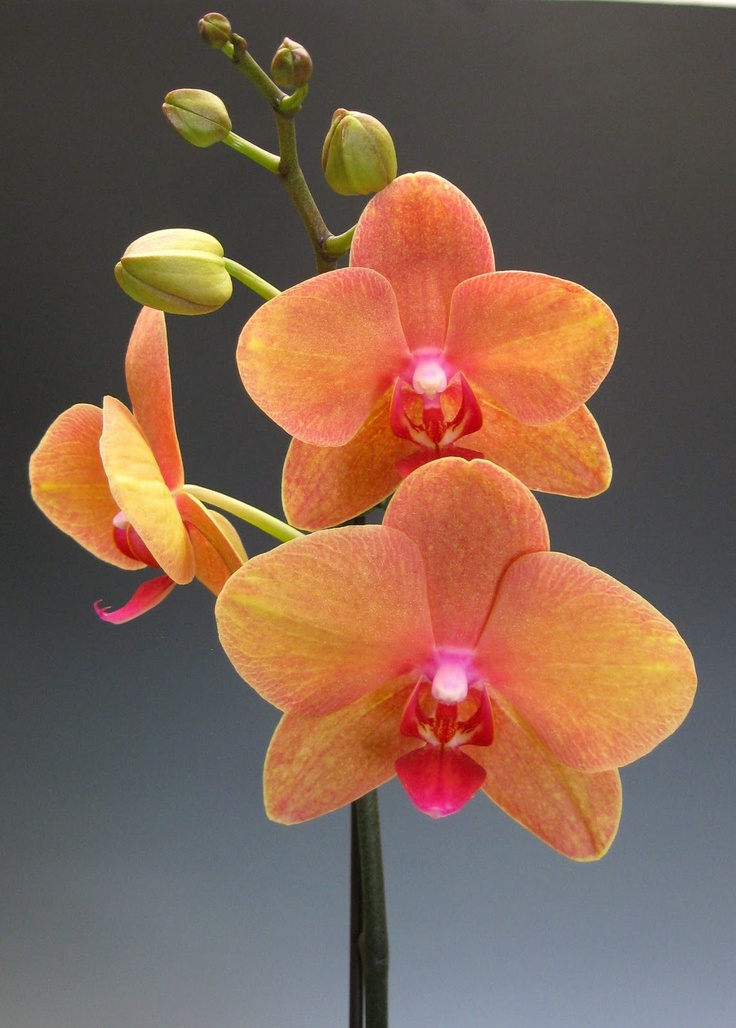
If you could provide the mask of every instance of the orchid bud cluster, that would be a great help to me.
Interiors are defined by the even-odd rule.
[[[97,607],[101,619],[118,624],[151,610],[178,585],[199,579],[216,595],[215,614],[224,651],[246,682],[283,713],[266,760],[264,784],[268,816],[285,823],[303,822],[358,800],[397,774],[414,806],[433,817],[450,815],[481,792],[550,846],[577,861],[604,855],[616,833],[622,806],[618,768],[647,753],[679,726],[691,705],[696,682],[691,655],[673,625],[640,596],[574,557],[552,552],[545,517],[533,491],[592,498],[611,484],[611,457],[588,404],[610,369],[618,342],[618,324],[608,305],[582,285],[537,272],[498,270],[487,227],[471,200],[443,177],[423,171],[398,176],[395,146],[386,128],[373,116],[337,108],[321,150],[327,184],[340,195],[371,195],[355,226],[337,235],[326,229],[296,156],[294,125],[314,69],[305,47],[285,37],[265,73],[224,16],[212,13],[200,21],[201,36],[249,78],[273,109],[280,130],[278,154],[236,135],[223,100],[203,89],[175,89],[164,98],[164,116],[184,140],[201,149],[223,142],[282,179],[308,230],[318,273],[281,291],[228,257],[214,235],[187,228],[162,229],[133,241],[114,268],[117,282],[141,306],[125,360],[131,407],[107,396],[101,408],[79,403],[58,417],[32,456],[30,474],[34,500],[49,518],[94,555],[125,570],[158,569],[120,611]],[[266,300],[244,324],[235,350],[240,378],[251,399],[292,438],[282,474],[285,521],[206,487],[185,485],[172,404],[165,315],[211,314],[231,298],[233,276]],[[256,524],[281,544],[249,561],[231,523],[218,510]],[[381,524],[357,524],[368,511],[385,511]]]

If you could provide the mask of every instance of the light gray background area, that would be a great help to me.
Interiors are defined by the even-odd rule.
[[[319,151],[334,107],[372,112],[393,131],[402,172],[427,168],[450,178],[474,200],[490,228],[499,267],[537,270],[576,280],[604,297],[620,319],[621,341],[615,367],[592,402],[615,462],[609,493],[590,502],[542,497],[555,547],[575,554],[636,588],[675,622],[694,652],[701,679],[696,704],[684,727],[649,757],[624,770],[624,821],[610,854],[598,865],[576,866],[547,848],[481,798],[440,824],[416,813],[395,782],[381,791],[392,954],[392,1025],[726,1028],[736,1023],[734,857],[736,847],[733,488],[734,221],[736,10],[565,2],[254,0],[224,9],[264,64],[285,34],[308,46],[317,70],[299,128],[303,164],[334,232],[349,227],[362,205],[330,194],[319,178]],[[3,4],[2,119],[4,192],[2,374],[3,526],[0,922],[0,1024],[5,1028],[327,1028],[347,1023],[348,812],[292,829],[271,825],[263,814],[259,773],[276,714],[241,682],[218,647],[209,595],[198,586],[179,590],[149,616],[119,629],[96,621],[91,602],[124,603],[136,581],[90,557],[47,522],[28,500],[26,460],[51,420],[71,403],[124,395],[123,356],[137,308],[115,285],[111,268],[130,240],[155,228],[188,225],[213,232],[232,256],[283,288],[312,273],[309,247],[277,180],[224,147],[197,151],[175,136],[159,112],[166,91],[186,85],[209,89],[224,97],[238,133],[275,147],[271,115],[246,81],[196,36],[203,5],[192,2],[25,2]],[[233,365],[237,334],[257,302],[239,286],[231,303],[210,318],[169,320],[175,403],[188,478],[279,512],[278,476],[287,441],[246,398]],[[252,553],[268,542],[248,532]]]

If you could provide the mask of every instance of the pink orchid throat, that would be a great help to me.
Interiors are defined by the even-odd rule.
[[[480,430],[483,420],[479,404],[465,377],[459,372],[453,374],[439,356],[419,355],[407,374],[411,376],[411,382],[401,378],[396,379],[391,406],[390,423],[393,433],[400,438],[411,440],[421,448],[418,453],[397,463],[397,469],[404,478],[422,464],[442,456],[454,455],[470,459],[482,457],[482,453],[456,446],[457,439]]]
[[[485,681],[478,680],[469,659],[459,654],[451,654],[440,659],[431,671],[432,678],[422,674],[406,705],[399,728],[401,735],[422,739],[424,745],[398,758],[395,764],[396,773],[417,809],[434,817],[445,816],[456,812],[472,798],[485,781],[486,772],[476,761],[460,750],[465,745],[490,746],[493,740],[493,718]]]

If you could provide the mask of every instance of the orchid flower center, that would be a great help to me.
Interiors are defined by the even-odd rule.
[[[477,400],[463,375],[445,367],[439,355],[427,355],[417,358],[410,382],[400,377],[396,379],[391,403],[390,422],[392,432],[398,437],[412,441],[419,447],[418,452],[397,462],[397,471],[404,478],[423,463],[445,455],[461,456],[469,460],[483,456],[482,452],[456,446],[457,440],[480,429],[483,422],[482,414]]]
[[[446,390],[448,382],[447,375],[439,359],[435,358],[420,359],[414,370],[412,381],[412,387],[417,394],[424,396],[431,400],[435,398],[438,393],[442,393]]]
[[[399,729],[401,735],[421,740],[425,744],[403,754],[395,762],[396,772],[414,805],[420,810],[434,817],[446,816],[459,810],[482,786],[486,777],[486,770],[477,760],[462,751],[463,746],[489,747],[493,740],[493,717],[486,683],[477,679],[469,660],[463,661],[461,656],[454,660],[445,658],[439,661],[431,681],[423,674],[412,692],[403,713]]]

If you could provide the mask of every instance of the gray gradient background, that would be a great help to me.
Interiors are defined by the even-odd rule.
[[[623,825],[610,853],[599,865],[575,865],[554,853],[480,797],[454,818],[436,823],[415,812],[395,781],[381,791],[392,956],[393,1026],[728,1026],[736,1024],[734,862],[733,419],[736,10],[610,4],[255,0],[224,8],[265,64],[284,33],[306,43],[318,69],[299,127],[303,163],[335,232],[353,223],[361,203],[331,196],[318,175],[321,140],[335,106],[369,110],[394,131],[402,171],[429,168],[466,190],[489,224],[500,268],[532,269],[579,281],[606,299],[619,317],[622,341],[614,368],[591,404],[612,452],[615,479],[608,494],[588,502],[542,497],[555,548],[574,553],[640,591],[676,623],[694,652],[701,680],[695,708],[682,729],[649,757],[625,770]],[[309,247],[277,181],[225,148],[195,151],[169,130],[158,110],[168,89],[194,85],[223,95],[237,131],[266,146],[275,146],[270,113],[244,80],[198,40],[196,2],[37,3],[3,4],[3,268],[3,641],[0,908],[0,1024],[5,1028],[324,1028],[346,1024],[348,813],[290,829],[270,824],[263,813],[259,773],[276,714],[241,682],[218,647],[209,595],[199,586],[179,590],[149,616],[119,629],[96,622],[91,601],[124,602],[138,581],[96,561],[47,523],[27,498],[26,459],[51,420],[70,404],[124,393],[123,356],[137,308],[114,284],[112,265],[130,240],[155,228],[189,224],[219,236],[227,252],[283,288],[312,272]],[[210,318],[169,319],[175,402],[188,478],[278,511],[278,469],[287,441],[246,398],[233,367],[236,334],[256,302],[238,286],[232,303]],[[245,533],[252,553],[268,543]]]

